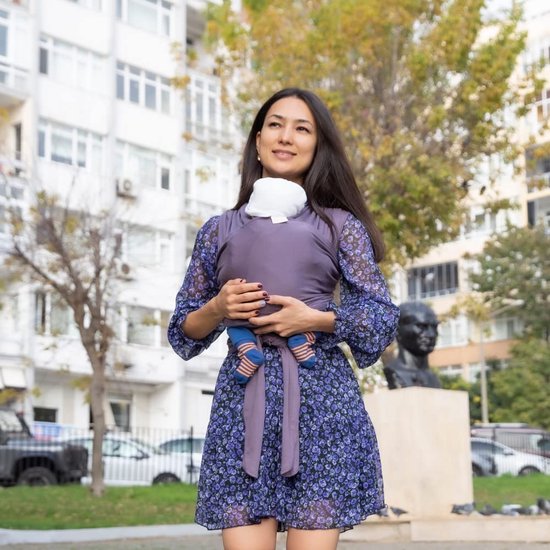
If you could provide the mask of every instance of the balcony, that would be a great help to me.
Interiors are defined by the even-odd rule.
[[[29,76],[28,71],[19,68],[0,60],[0,107],[8,108],[20,104],[28,98],[30,93],[29,88]]]

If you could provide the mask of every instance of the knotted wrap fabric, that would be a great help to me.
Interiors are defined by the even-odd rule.
[[[263,344],[277,347],[281,356],[283,375],[283,408],[282,431],[281,464],[281,474],[286,477],[290,477],[296,474],[299,468],[299,419],[300,397],[298,374],[298,364],[288,347],[286,339],[271,334],[258,337],[258,346],[261,350]],[[248,475],[258,478],[263,436],[265,415],[265,372],[262,364],[246,385],[243,410],[245,430],[245,435],[243,461],[243,468]]]

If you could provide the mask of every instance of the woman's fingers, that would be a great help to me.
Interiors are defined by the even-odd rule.
[[[248,319],[256,315],[256,311],[264,307],[269,299],[268,293],[262,289],[262,284],[258,282],[248,283],[243,279],[234,279],[229,281],[223,286],[218,295],[217,299],[220,309],[223,313],[223,317],[231,319]]]
[[[273,332],[283,337],[290,336],[309,329],[311,312],[311,308],[298,299],[286,296],[272,295],[269,300],[269,305],[275,305],[282,306],[280,310],[269,315],[249,318],[249,322],[256,327],[253,331],[257,334],[265,334]]]

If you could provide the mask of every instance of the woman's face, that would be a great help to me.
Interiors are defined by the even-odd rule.
[[[272,105],[268,111],[261,130],[256,135],[256,146],[263,169],[262,177],[281,177],[302,185],[304,176],[313,162],[317,141],[317,130],[315,120],[307,104],[299,98],[293,97],[288,97],[279,100]]]

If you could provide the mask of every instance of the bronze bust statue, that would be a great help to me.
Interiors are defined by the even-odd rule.
[[[428,356],[434,349],[438,333],[438,321],[436,315],[430,307],[421,302],[407,302],[400,305],[400,319],[397,332],[398,352],[397,357],[383,370],[390,389],[395,389],[412,386],[420,386],[436,388],[441,388],[441,384],[434,372],[429,369]]]

